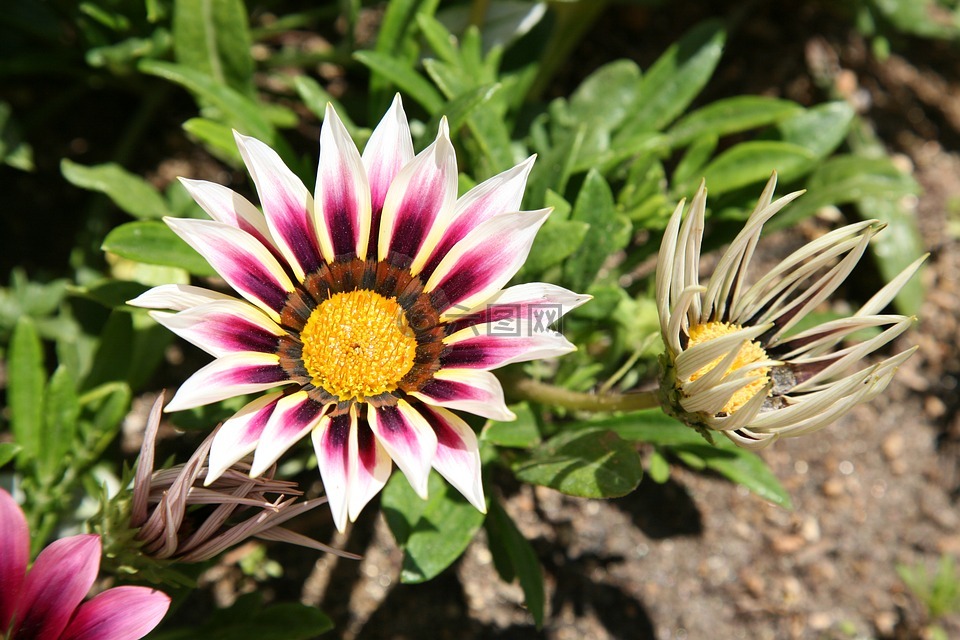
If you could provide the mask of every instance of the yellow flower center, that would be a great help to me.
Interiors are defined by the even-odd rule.
[[[368,289],[334,294],[313,310],[300,335],[303,346],[302,361],[314,384],[342,400],[355,399],[361,401],[396,389],[398,383],[413,366],[418,343],[403,310],[394,298],[387,298]]]
[[[762,367],[749,372],[745,375],[754,379],[737,391],[724,406],[721,411],[729,415],[738,410],[766,386],[769,381],[769,367]],[[689,331],[689,337],[688,348],[725,336],[742,329],[739,325],[722,322],[714,321],[703,324],[692,326]],[[767,354],[757,341],[746,343],[741,347],[736,357],[724,376],[745,366],[768,359]],[[690,376],[690,382],[694,381],[710,372],[724,359],[722,355]]]

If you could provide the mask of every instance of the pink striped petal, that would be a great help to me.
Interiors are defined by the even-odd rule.
[[[444,368],[435,373],[433,378],[416,391],[409,394],[430,405],[462,410],[499,421],[511,421],[517,417],[507,408],[504,399],[503,390],[498,379],[488,371],[468,369],[448,369]]]
[[[365,166],[371,192],[372,215],[368,251],[368,257],[375,258],[382,209],[390,186],[403,167],[414,158],[413,145],[407,119],[402,106],[400,95],[397,93],[391,106],[373,132],[362,154],[362,160]]]
[[[200,305],[174,314],[155,312],[149,313],[157,322],[198,347],[216,357],[239,351],[254,351],[272,353],[277,351],[279,337],[287,333],[256,307],[238,300],[223,300]]]
[[[244,231],[219,222],[191,219],[168,218],[164,219],[172,230],[204,257],[217,272],[242,296],[265,311],[274,321],[279,321],[279,314],[294,286],[281,266],[267,248]]]
[[[143,293],[139,296],[126,302],[130,306],[153,309],[167,309],[177,311],[188,309],[209,302],[221,300],[236,300],[236,298],[200,287],[189,285],[169,284],[155,287]]]
[[[98,573],[101,549],[99,536],[94,534],[84,534],[61,539],[52,543],[41,552],[26,578],[11,635],[12,638],[59,638],[74,612],[90,589]]]
[[[222,424],[214,439],[209,453],[208,472],[204,482],[207,487],[243,457],[254,451],[282,393],[278,392],[260,397],[248,404]]]
[[[140,640],[160,623],[169,608],[170,598],[166,594],[149,588],[136,586],[121,586],[106,590],[80,606],[76,616],[68,626],[59,640]]]
[[[519,323],[515,325],[516,333],[511,335],[480,334],[479,330],[488,327],[484,325],[465,328],[445,338],[444,342],[451,350],[443,355],[442,362],[444,367],[480,369],[495,369],[512,363],[559,356],[573,351],[577,348],[561,334],[550,331],[539,333],[528,323]]]
[[[438,443],[437,451],[433,461],[433,467],[473,505],[482,512],[487,513],[482,484],[480,454],[476,435],[467,423],[448,410],[438,407],[418,406],[419,410],[433,429],[437,437]]]
[[[420,252],[429,255],[431,248],[423,246],[435,223],[442,220],[445,225],[453,212],[457,194],[457,168],[455,154],[444,119],[436,141],[419,154],[403,168],[390,187],[383,207],[379,240],[379,259],[404,267],[419,261]]]
[[[256,187],[271,236],[298,279],[302,281],[305,273],[309,273],[317,269],[321,263],[316,234],[311,224],[314,204],[312,196],[300,180],[283,162],[275,151],[257,139],[234,132],[238,148]]]
[[[427,487],[430,469],[437,449],[437,436],[425,418],[405,400],[399,400],[397,406],[369,407],[367,417],[371,428],[379,441],[407,478],[415,492],[422,498],[427,499]]]
[[[492,296],[479,306],[473,309],[467,309],[458,314],[451,311],[446,314],[452,319],[449,325],[451,333],[467,327],[475,327],[476,335],[496,335],[510,332],[515,336],[521,323],[529,323],[535,328],[539,326],[551,326],[562,316],[590,300],[592,296],[575,293],[555,285],[544,283],[529,283],[508,288]]]
[[[250,234],[268,248],[275,248],[263,214],[243,196],[224,186],[208,181],[179,178],[180,182],[191,196],[213,220],[238,228]]]
[[[370,191],[365,168],[355,145],[332,105],[328,103],[320,137],[320,157],[315,192],[315,223],[323,256],[327,262],[332,262],[338,257],[366,256],[370,232],[371,210]]]
[[[364,507],[384,487],[390,476],[392,468],[392,461],[387,451],[375,436],[365,416],[360,416],[357,421],[356,428],[351,434],[350,445],[350,459],[351,463],[349,480],[348,511],[350,521],[355,521]]]
[[[251,477],[258,477],[277,461],[279,457],[314,428],[330,405],[321,405],[310,398],[306,391],[298,391],[279,400],[262,433],[256,449],[250,473]]]
[[[443,229],[439,229],[440,237],[432,253],[421,272],[421,278],[427,279],[442,259],[454,246],[480,224],[497,214],[519,210],[528,176],[536,156],[531,157],[514,167],[495,176],[476,186],[457,200],[451,223]]]
[[[445,311],[451,307],[470,308],[484,301],[501,289],[525,261],[537,232],[550,213],[550,208],[537,211],[499,214],[484,222],[456,245],[442,260],[426,283],[425,290],[434,294],[435,306],[439,311]]]
[[[0,556],[0,635],[8,627],[20,595],[26,571],[29,554],[29,535],[28,524],[22,511],[11,495],[0,488],[0,548],[2,552]]]
[[[311,435],[325,492],[335,525],[340,532],[344,531],[347,522],[349,506],[349,482],[351,462],[350,453],[351,432],[355,429],[356,419],[355,409],[351,406],[351,411],[332,416],[324,415]]]
[[[288,376],[279,363],[279,357],[273,354],[250,352],[241,352],[231,354],[218,358],[192,375],[180,388],[165,409],[165,412],[179,411],[205,405],[235,396],[262,391],[275,387],[287,381]]]

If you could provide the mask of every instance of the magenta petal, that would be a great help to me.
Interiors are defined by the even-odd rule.
[[[0,548],[2,552],[0,556],[0,636],[7,629],[17,603],[25,576],[29,553],[29,532],[27,523],[21,509],[9,493],[0,488]]]
[[[350,458],[350,439],[356,420],[355,411],[324,417],[312,433],[312,439],[325,492],[335,525],[339,531],[343,532],[347,522],[349,502]]]
[[[278,401],[261,434],[256,448],[250,473],[251,477],[258,477],[279,459],[279,457],[314,428],[331,405],[323,405],[312,400],[306,391],[299,391],[283,397]]]
[[[188,341],[216,357],[235,352],[247,351],[273,353],[277,351],[279,338],[287,333],[257,308],[245,302],[234,300],[222,300],[204,304],[172,314],[155,312],[150,314],[156,321]]]
[[[12,634],[14,638],[54,639],[59,637],[76,609],[92,585],[98,572],[101,548],[99,535],[87,534],[74,536],[55,541],[41,552],[26,578]]]
[[[139,640],[157,626],[169,608],[170,598],[165,593],[144,587],[132,586],[121,586],[107,590],[80,606],[74,619],[70,623],[59,640]]]

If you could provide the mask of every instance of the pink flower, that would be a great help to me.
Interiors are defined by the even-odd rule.
[[[29,533],[26,520],[18,505],[8,493],[0,489],[0,616],[0,635],[11,640],[136,640],[143,637],[159,623],[169,607],[170,599],[166,594],[145,587],[123,586],[108,589],[86,602],[82,602],[97,576],[101,552],[100,537],[93,534],[74,536],[55,541],[42,551],[28,573]]]

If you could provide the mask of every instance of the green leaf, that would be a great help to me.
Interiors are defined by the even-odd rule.
[[[182,128],[189,134],[195,137],[203,144],[207,146],[209,151],[222,160],[231,164],[238,165],[242,163],[242,157],[237,147],[231,127],[209,119],[197,117],[189,119],[183,123]]]
[[[35,168],[34,164],[32,147],[24,140],[19,127],[12,116],[12,109],[8,103],[0,100],[0,162],[24,171],[31,171]]]
[[[229,608],[216,610],[203,625],[151,633],[150,640],[194,640],[199,637],[208,640],[246,640],[253,638],[260,640],[312,640],[335,627],[329,617],[315,607],[296,603],[283,603],[262,607],[260,594],[247,594],[242,596]]]
[[[1,468],[8,464],[22,449],[18,444],[11,442],[7,442],[3,443],[0,443],[0,468]]]
[[[457,39],[445,26],[434,17],[426,14],[419,14],[416,19],[421,33],[435,55],[441,60],[450,64],[455,65],[460,62],[460,56],[457,47]]]
[[[647,469],[647,477],[651,478],[655,483],[662,484],[669,480],[670,472],[669,463],[659,450],[655,448],[651,453]]]
[[[784,183],[796,178],[812,166],[816,159],[814,153],[802,146],[786,142],[757,140],[740,143],[721,154],[706,167],[703,173],[710,191],[717,194],[724,193],[768,179],[772,171],[777,171]],[[692,192],[694,185],[684,185],[681,192]]]
[[[718,137],[704,133],[692,142],[678,162],[672,176],[673,184],[689,184],[697,181],[703,169],[718,146]]]
[[[573,220],[564,220],[551,215],[538,233],[527,259],[522,268],[522,274],[540,274],[548,268],[560,263],[575,252],[583,244],[591,225],[585,221]]]
[[[629,441],[651,443],[659,446],[698,443],[703,443],[704,439],[699,433],[665,414],[659,409],[649,409],[619,415],[603,419],[579,422],[567,426],[568,429],[603,429],[613,431],[622,438]]]
[[[716,101],[686,116],[672,126],[667,133],[671,146],[678,147],[694,142],[705,136],[714,136],[718,137],[767,125],[803,111],[799,105],[791,101],[759,96],[739,96]]]
[[[44,418],[40,441],[40,454],[38,458],[38,469],[41,477],[52,481],[57,478],[66,461],[66,457],[74,451],[78,417],[81,412],[76,390],[76,383],[69,369],[64,365],[60,365],[51,377],[43,402]]]
[[[138,69],[145,74],[157,76],[182,86],[199,98],[219,110],[223,117],[223,123],[233,127],[244,133],[257,138],[268,144],[274,143],[277,136],[274,128],[264,115],[262,107],[254,101],[232,88],[219,83],[204,72],[185,66],[158,60],[144,59],[138,65]]]
[[[852,106],[843,100],[818,105],[780,122],[775,126],[776,136],[779,140],[806,148],[817,159],[825,158],[843,142],[849,132],[855,113]]]
[[[161,194],[150,184],[138,176],[127,171],[115,163],[109,163],[91,166],[85,166],[64,158],[61,162],[61,171],[64,177],[75,186],[85,189],[104,193],[122,210],[139,219],[160,218],[171,213]]]
[[[725,38],[725,33],[720,23],[712,20],[695,26],[665,52],[645,74],[639,88],[639,98],[634,105],[633,114],[626,122],[619,135],[623,137],[631,137],[640,132],[661,130],[684,111],[709,80],[722,54]]]
[[[612,193],[606,181],[598,171],[592,169],[587,175],[576,200],[571,219],[589,224],[589,228],[581,246],[564,264],[565,280],[573,290],[585,290],[594,282],[600,269],[609,256],[621,248],[629,241],[631,228],[630,223],[616,212]]]
[[[218,83],[227,85],[245,95],[253,96],[253,62],[250,51],[251,44],[246,7],[242,0],[176,0],[174,7],[173,31],[176,59],[179,64],[195,69],[209,76]]]
[[[877,267],[884,282],[889,282],[914,261],[924,254],[925,249],[916,218],[913,213],[895,200],[872,197],[862,199],[857,207],[863,218],[875,218],[886,224],[886,228],[872,239],[870,248],[874,256]],[[915,274],[899,291],[894,301],[897,311],[906,315],[913,315],[919,312],[925,296],[922,274]]]
[[[381,506],[388,523],[398,543],[405,551],[400,580],[405,583],[418,583],[432,579],[456,560],[463,552],[483,523],[485,516],[470,504],[435,472],[431,472],[428,489],[430,497],[425,501],[416,495],[403,474],[396,472],[383,490]]]
[[[515,476],[522,481],[550,487],[569,495],[594,498],[608,498],[626,495],[636,488],[642,477],[642,466],[635,448],[608,429],[589,429],[564,432],[549,440],[533,452],[530,458],[514,465]]]
[[[90,424],[92,439],[97,440],[116,433],[122,420],[128,412],[132,396],[131,388],[124,382],[110,382],[97,387],[86,393],[80,398],[80,402],[84,405],[85,411],[93,410],[93,418]]]
[[[485,526],[488,536],[488,543],[497,571],[506,582],[512,582],[514,578],[518,578],[525,597],[527,607],[531,614],[538,629],[542,628],[544,613],[545,597],[543,572],[535,551],[500,504],[496,501],[491,501],[489,515],[485,522]]]
[[[162,222],[148,221],[139,221],[125,224],[113,229],[104,240],[102,249],[126,258],[149,264],[182,267],[194,275],[211,276],[217,274],[203,257],[181,239]]]
[[[438,91],[421,75],[409,64],[387,54],[376,51],[363,50],[354,53],[353,57],[377,74],[389,80],[416,101],[428,112],[432,115],[438,115],[444,106],[444,100]]]
[[[21,448],[19,464],[37,458],[41,450],[43,423],[43,400],[46,378],[44,366],[43,347],[33,321],[27,317],[22,317],[16,324],[11,337],[7,359],[7,401],[10,411],[10,422],[15,441]]]
[[[601,67],[595,71],[582,82],[570,97],[566,113],[571,122],[590,121],[608,131],[613,131],[633,112],[641,91],[641,70],[632,60],[617,60]]]
[[[359,146],[369,138],[370,131],[357,126],[351,118],[343,105],[310,76],[299,75],[294,77],[294,85],[303,103],[321,122],[325,118],[326,107],[328,103],[332,104],[341,120],[355,142]]]
[[[704,442],[694,444],[678,445],[670,449],[677,454],[693,454],[702,460],[706,467],[745,487],[762,498],[785,508],[791,508],[791,501],[789,495],[764,461],[757,454],[738,447],[725,438],[718,438],[716,447]]]
[[[499,446],[518,448],[530,448],[540,444],[541,439],[536,417],[534,413],[526,402],[510,405],[511,410],[516,414],[517,420],[510,422],[501,422],[489,419],[480,436],[480,439]]]

